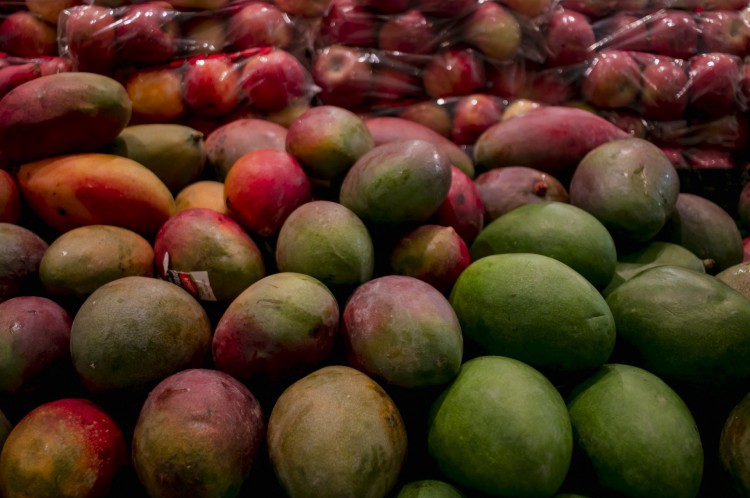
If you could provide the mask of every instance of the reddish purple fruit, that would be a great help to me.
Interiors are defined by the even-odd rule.
[[[453,228],[466,244],[470,244],[484,227],[484,216],[485,210],[478,187],[470,177],[456,167],[452,166],[451,186],[445,199],[436,212],[434,219],[436,224]]]

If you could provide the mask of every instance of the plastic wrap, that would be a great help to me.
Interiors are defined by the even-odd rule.
[[[114,8],[92,5],[79,5],[64,10],[60,15],[57,32],[60,54],[70,57],[76,70],[112,74],[116,68],[134,66],[158,66],[177,59],[216,53],[229,53],[267,46],[277,47],[301,56],[305,50],[304,39],[300,37],[295,24],[289,16],[271,4],[256,1],[232,2],[221,8],[211,10],[179,11],[164,1],[152,1]]]
[[[27,10],[19,10],[14,12],[0,15],[0,51],[16,56],[30,58],[44,56],[54,56],[58,54],[56,26],[47,22],[37,15]]]
[[[575,10],[595,19],[611,16],[619,12],[644,12],[665,9],[675,9],[693,11],[740,10],[745,9],[750,3],[746,0],[560,0],[560,6]]]
[[[47,57],[27,58],[17,57],[4,53],[0,53],[0,98],[16,87],[24,83],[48,74],[72,71],[70,60],[55,56]]]
[[[298,106],[307,107],[318,90],[306,68],[290,53],[274,47],[266,47],[227,54],[214,54],[175,61],[163,66],[132,70],[117,76],[123,83],[133,104],[133,123],[164,122],[183,122],[193,124],[204,131],[241,117],[265,116]]]

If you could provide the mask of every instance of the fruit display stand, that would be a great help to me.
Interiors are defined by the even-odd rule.
[[[0,497],[368,497],[377,498],[527,496],[738,497],[749,493],[748,383],[750,376],[750,189],[747,148],[750,6],[746,0],[484,0],[166,0],[26,0],[0,3]]]

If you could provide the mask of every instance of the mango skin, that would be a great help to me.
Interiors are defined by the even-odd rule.
[[[222,372],[205,369],[189,369],[174,374],[160,382],[149,394],[140,411],[133,434],[133,462],[137,474],[150,496],[166,498],[192,497],[196,498],[235,497],[253,465],[257,454],[262,445],[265,432],[265,420],[259,403],[250,391],[236,379]]]
[[[228,302],[233,300],[248,287],[265,276],[265,267],[262,255],[256,244],[237,222],[228,216],[206,208],[194,208],[177,213],[167,221],[157,233],[154,244],[154,251],[157,274],[163,278],[167,270],[164,266],[165,254],[169,254],[169,269],[184,272],[205,271],[216,300]]]
[[[7,223],[0,223],[0,238],[3,242],[0,246],[0,302],[7,300],[18,295],[27,288],[33,288],[37,282],[40,263],[48,246],[47,242],[30,230],[18,225]]]
[[[750,261],[736,264],[724,270],[716,275],[716,278],[722,281],[739,292],[749,300],[750,300]]]
[[[52,242],[42,258],[39,271],[41,281],[47,291],[54,296],[69,296],[84,298],[106,283],[127,276],[154,277],[154,252],[150,243],[137,233],[120,227],[105,225],[90,225],[67,231]]]
[[[192,183],[179,191],[175,197],[176,208],[178,212],[184,210],[192,208],[205,208],[212,209],[222,214],[227,214],[228,212],[224,196],[224,183],[210,180],[204,180]]]
[[[285,142],[287,129],[282,126],[263,119],[245,118],[232,121],[216,129],[207,135],[205,144],[208,164],[215,172],[218,179],[224,179],[237,160],[247,153],[260,149],[272,149],[280,151],[286,151]]]
[[[430,454],[437,462],[442,472],[453,482],[465,487],[495,496],[510,496],[528,498],[550,497],[561,485],[569,468],[573,446],[571,425],[565,403],[558,391],[541,373],[524,363],[502,356],[479,356],[464,363],[457,377],[432,404],[428,420],[428,445]]]
[[[121,278],[100,287],[86,299],[75,315],[72,326],[70,350],[73,364],[84,386],[94,393],[116,389],[140,389],[151,385],[180,370],[203,366],[210,349],[212,329],[206,312],[193,297],[177,285],[154,278],[133,276]]]
[[[206,163],[206,153],[203,133],[185,125],[171,124],[145,124],[128,126],[109,144],[100,151],[102,152],[126,157],[143,165],[156,174],[172,192],[177,192],[197,179],[203,171]]]
[[[23,195],[31,209],[48,225],[59,232],[64,232],[80,226],[97,224],[120,226],[144,235],[153,235],[176,210],[175,201],[169,190],[155,174],[140,164],[127,158],[109,154],[87,153],[50,158],[22,165],[18,171],[17,178]]]
[[[64,154],[95,151],[115,138],[129,122],[132,112],[132,105],[123,86],[114,79],[99,74],[80,72],[54,74],[32,80],[17,87],[7,94],[0,103],[0,145],[4,158],[16,163],[22,163]]]
[[[421,480],[407,483],[401,488],[395,498],[465,498],[465,495],[456,488],[447,482],[436,480]]]
[[[243,381],[262,379],[274,382],[288,379],[308,373],[319,366],[330,354],[339,330],[339,306],[333,294],[321,282],[310,276],[291,272],[279,272],[268,276],[251,285],[231,302],[217,324],[212,341],[213,360],[217,368]]]
[[[3,446],[12,428],[12,424],[1,410],[0,413],[0,453]]]
[[[719,454],[721,466],[725,470],[739,495],[745,497],[750,496],[750,456],[747,451],[750,446],[750,394],[743,397],[730,411],[723,425],[719,443]]]
[[[488,224],[473,243],[470,250],[472,259],[476,260],[491,254],[525,252],[542,254],[556,259],[568,265],[582,275],[597,288],[602,288],[608,284],[614,275],[617,256],[615,243],[605,226],[589,213],[573,205],[560,202],[538,202],[520,206],[506,213]]]
[[[683,400],[664,382],[652,373],[637,367],[621,364],[608,364],[573,389],[568,404],[575,444],[574,453],[592,466],[596,481],[605,489],[592,496],[608,496],[613,490],[625,496],[663,498],[689,498],[698,494],[702,478],[704,458],[701,439],[693,417]],[[584,471],[590,481],[592,471],[587,464]]]
[[[484,257],[469,265],[457,280],[449,298],[459,319],[464,336],[480,345],[486,353],[515,358],[547,373],[576,373],[598,368],[608,359],[615,346],[615,322],[606,302],[593,285],[567,265],[548,256],[528,253],[507,253]]]
[[[0,303],[0,391],[13,393],[25,388],[33,387],[32,382],[42,374],[52,370],[56,363],[60,364],[69,362],[69,349],[72,318],[64,308],[48,298],[36,296],[20,296]]]
[[[116,474],[127,462],[126,444],[122,432],[113,420],[90,400],[69,398],[41,404],[27,414],[14,426],[5,443],[0,454],[0,495],[7,498],[24,498],[30,496],[46,496],[88,498],[102,498],[107,496]]]
[[[359,286],[349,298],[343,312],[342,334],[344,338],[349,364],[371,376],[392,385],[408,388],[417,388],[445,384],[455,377],[460,367],[463,354],[463,338],[457,316],[449,302],[437,289],[422,281],[412,277],[396,275],[386,275]]]
[[[421,140],[407,140],[388,143],[375,147],[361,157],[348,171],[341,186],[339,201],[364,220],[379,223],[395,223],[425,220],[434,214],[446,198],[450,188],[452,176],[451,166],[446,155],[431,143]]]
[[[328,498],[342,496],[356,496],[360,498],[384,498],[395,485],[404,461],[407,447],[407,436],[402,418],[395,403],[379,385],[366,375],[350,367],[336,365],[321,368],[297,381],[283,392],[272,409],[268,422],[267,443],[271,463],[278,480],[290,498]]]
[[[644,271],[619,286],[605,299],[614,316],[617,329],[618,351],[630,357],[628,362],[647,369],[672,385],[693,391],[703,392],[707,389],[719,393],[745,385],[750,379],[750,302],[739,293],[713,276],[678,266],[658,266]]]

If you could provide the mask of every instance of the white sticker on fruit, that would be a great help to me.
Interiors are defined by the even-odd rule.
[[[171,282],[179,286],[198,299],[206,301],[217,301],[212,289],[210,283],[207,271],[196,271],[188,272],[172,270],[169,267],[170,260],[168,252],[165,252],[163,260],[163,272],[161,276],[163,279]]]

